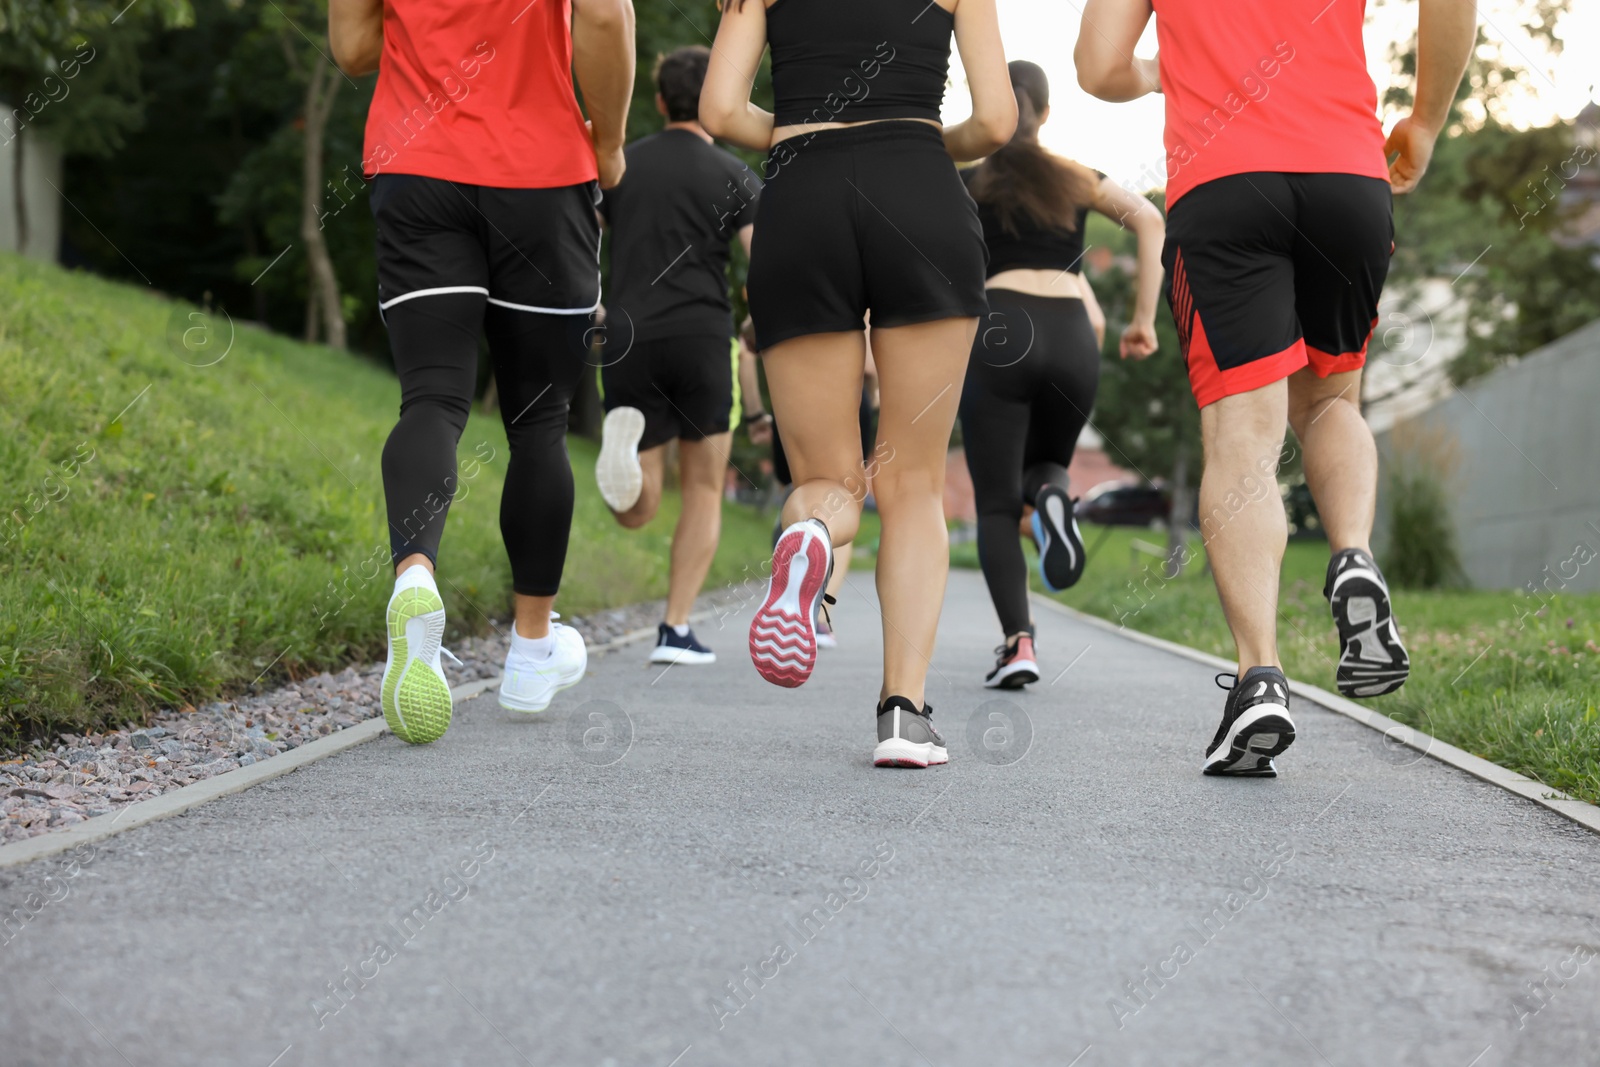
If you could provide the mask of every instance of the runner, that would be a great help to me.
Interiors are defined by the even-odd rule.
[[[1096,396],[1100,359],[1093,293],[1081,272],[1086,216],[1091,207],[1132,230],[1138,237],[1138,278],[1132,320],[1121,335],[1121,357],[1143,359],[1156,349],[1154,318],[1161,288],[1164,225],[1159,211],[1148,201],[1080,164],[1051,155],[1038,141],[1038,130],[1050,115],[1048,80],[1039,65],[1019,60],[1008,64],[1019,111],[1018,129],[1009,144],[963,174],[978,207],[989,255],[987,287],[990,309],[973,344],[960,411],[965,458],[972,477],[977,514],[979,559],[1003,633],[996,666],[985,678],[986,687],[1015,689],[1038,680],[1025,558],[1017,533],[1025,505],[1033,507],[1032,526],[1043,584],[1055,592],[1075,585],[1086,557],[1073,512],[1067,470]]]
[[[1410,671],[1385,582],[1369,551],[1378,473],[1374,441],[1360,411],[1361,371],[1393,245],[1392,195],[1413,189],[1429,162],[1476,35],[1472,0],[1421,0],[1414,110],[1384,140],[1363,48],[1364,3],[1285,4],[1277,0],[1245,0],[1228,6],[1225,17],[1204,0],[1156,0],[1159,60],[1130,57],[1152,13],[1150,0],[1088,0],[1075,53],[1080,84],[1095,96],[1114,101],[1165,91],[1169,226],[1164,254],[1167,292],[1200,414],[1206,464],[1201,487],[1202,532],[1238,657],[1222,718],[1203,765],[1206,774],[1276,776],[1274,760],[1295,738],[1276,640],[1276,600],[1286,536],[1285,514],[1273,481],[1287,424],[1293,426],[1332,553],[1325,588],[1340,635],[1339,690],[1349,697],[1370,697],[1398,689]]]
[[[654,663],[711,664],[717,656],[694,636],[687,620],[716,553],[736,400],[738,347],[734,335],[728,284],[729,242],[737,238],[748,252],[760,183],[742,162],[715,146],[698,120],[699,98],[711,52],[707,48],[692,45],[663,56],[656,66],[656,107],[667,120],[666,128],[627,147],[628,177],[605,195],[600,208],[612,231],[607,347],[624,353],[601,367],[605,417],[596,475],[601,493],[622,526],[635,530],[653,519],[660,503],[668,442],[678,439],[682,507],[673,535],[666,615],[649,658]]]
[[[383,451],[382,466],[396,584],[387,612],[388,652],[380,699],[390,729],[406,742],[425,743],[442,736],[451,721],[451,694],[440,665],[446,613],[433,576],[446,517],[456,486],[456,448],[473,402],[480,332],[488,338],[510,453],[501,507],[501,525],[514,579],[515,619],[499,698],[503,708],[536,713],[585,673],[586,649],[578,632],[551,621],[572,522],[573,486],[564,443],[569,404],[584,365],[584,336],[599,299],[597,189],[614,186],[623,173],[622,139],[635,66],[631,0],[576,0],[528,8],[523,0],[484,0],[465,13],[449,0],[330,0],[329,25],[333,54],[347,75],[380,71],[366,126],[363,170],[372,183],[379,298],[401,387],[400,418]],[[573,71],[583,91],[592,126],[588,126],[574,98]]]
[[[854,540],[864,492],[864,459],[856,431],[869,310],[881,401],[874,492],[884,528],[877,570],[885,654],[874,764],[922,767],[949,759],[944,741],[932,724],[924,692],[948,568],[948,543],[941,506],[945,457],[977,317],[984,313],[982,228],[951,161],[980,158],[1004,144],[1015,126],[1015,100],[1007,78],[994,0],[879,0],[875,2],[725,0],[700,118],[711,132],[741,146],[770,151],[747,290],[777,423],[782,427],[797,486],[784,505],[785,530],[775,550],[768,594],[751,627],[751,654],[761,675],[776,684],[794,687],[808,679],[817,657],[813,615],[829,576],[833,546]],[[973,117],[948,128],[939,124],[953,28],[971,91]],[[770,43],[776,116],[750,104],[750,87]]]

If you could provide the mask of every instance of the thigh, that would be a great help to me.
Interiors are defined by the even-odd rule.
[[[1202,184],[1184,195],[1170,212],[1163,255],[1169,299],[1193,391],[1200,406],[1283,379],[1305,365],[1306,357],[1295,309],[1295,197],[1285,175],[1257,172],[1230,176]]]
[[[1047,462],[1069,467],[1080,435],[1090,418],[1096,398],[1100,371],[1100,354],[1086,306],[1080,299],[1044,299],[1034,313],[1041,321],[1041,345],[1029,358],[1040,360],[1032,405],[1024,467]]]
[[[565,435],[570,403],[581,375],[587,371],[586,322],[570,316],[548,315],[513,310],[490,304],[485,314],[485,327],[494,364],[501,416],[509,437],[514,441],[535,426],[548,433]]]
[[[1299,202],[1297,242],[1294,249],[1296,306],[1311,368],[1320,377],[1356,370],[1364,365],[1366,348],[1378,314],[1377,309],[1393,249],[1392,193],[1386,180],[1338,173],[1289,175]]]
[[[828,479],[842,483],[860,478],[863,458],[859,441],[858,410],[865,358],[865,331],[807,335],[788,340],[763,351],[762,358],[777,425],[782,427],[783,444],[795,485],[817,479]]]
[[[874,475],[892,479],[906,469],[930,475],[942,486],[946,453],[962,393],[971,345],[977,328],[976,318],[951,318],[921,324],[872,329],[872,347],[879,378],[880,394],[878,439],[874,454]]]
[[[679,439],[692,441],[727,433],[732,427],[734,378],[729,339],[725,334],[676,338],[672,360],[671,388],[663,387],[680,418]]]
[[[693,487],[720,492],[725,484],[732,434],[727,431],[697,439],[680,439],[679,450],[680,480],[685,490]]]
[[[680,436],[684,428],[670,398],[672,385],[666,376],[673,354],[671,341],[635,341],[623,357],[601,367],[602,405],[607,412],[619,407],[633,407],[645,416],[645,428],[638,445],[641,450],[653,448]]]
[[[459,187],[447,181],[412,175],[381,174],[374,178],[370,199],[374,222],[380,313],[385,315],[393,307],[437,295],[489,295],[488,253],[481,230],[481,221],[471,203],[478,187]],[[481,326],[481,321],[473,323],[474,335]]]
[[[490,303],[513,310],[554,315],[586,316],[599,305],[600,283],[599,260],[600,228],[594,211],[599,198],[598,183],[587,182],[570,186],[530,189],[479,188],[478,204],[482,217],[490,271]]]
[[[970,368],[959,407],[964,456],[972,481],[976,508],[980,514],[997,511],[1020,514],[1023,503],[1023,476],[1025,445],[1029,435],[1030,404],[1025,400],[1000,395],[987,388],[983,377]]]

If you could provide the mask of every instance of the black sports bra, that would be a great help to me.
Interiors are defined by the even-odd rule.
[[[1007,233],[1001,224],[998,213],[992,205],[979,201],[977,207],[989,258],[986,276],[991,278],[1004,271],[1015,269],[1051,269],[1081,273],[1084,250],[1084,231],[1089,209],[1086,205],[1077,212],[1074,231],[1043,226],[1027,218],[1020,219],[1017,233]],[[964,181],[970,183],[978,167],[961,170]],[[1103,180],[1105,174],[1095,171],[1097,178]]]
[[[940,119],[955,16],[930,0],[779,0],[766,9],[777,126],[893,118]]]

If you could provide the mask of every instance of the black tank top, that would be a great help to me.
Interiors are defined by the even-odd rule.
[[[994,206],[980,201],[976,203],[989,258],[987,278],[1011,269],[1055,269],[1081,273],[1084,250],[1084,232],[1089,207],[1078,209],[1073,230],[1042,226],[1026,216],[1018,220],[1015,234],[1004,231]],[[962,177],[969,185],[978,168],[972,166],[961,171]],[[1095,171],[1097,178],[1104,179],[1105,174]]]
[[[766,9],[777,126],[894,118],[940,119],[955,16],[929,0],[779,0]]]

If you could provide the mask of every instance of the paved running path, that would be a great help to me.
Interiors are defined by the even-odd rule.
[[[1386,749],[1379,734],[1300,702],[1301,737],[1275,781],[1214,781],[1197,770],[1221,705],[1209,669],[1044,611],[1038,619],[1047,680],[1084,653],[1057,683],[1005,699],[981,689],[995,623],[976,574],[954,573],[930,692],[953,762],[921,773],[869,767],[879,637],[868,576],[854,576],[838,616],[846,642],[797,693],[761,684],[742,649],[748,612],[699,631],[724,657],[714,668],[645,669],[642,646],[594,660],[591,677],[536,721],[514,720],[485,697],[465,706],[443,741],[420,750],[386,737],[245,793],[102,843],[70,879],[61,856],[0,874],[5,915],[32,892],[57,898],[0,944],[0,1060],[7,1064],[248,1065],[801,1065],[1440,1064],[1593,1064],[1600,1033],[1599,839],[1549,812],[1435,762]]]

